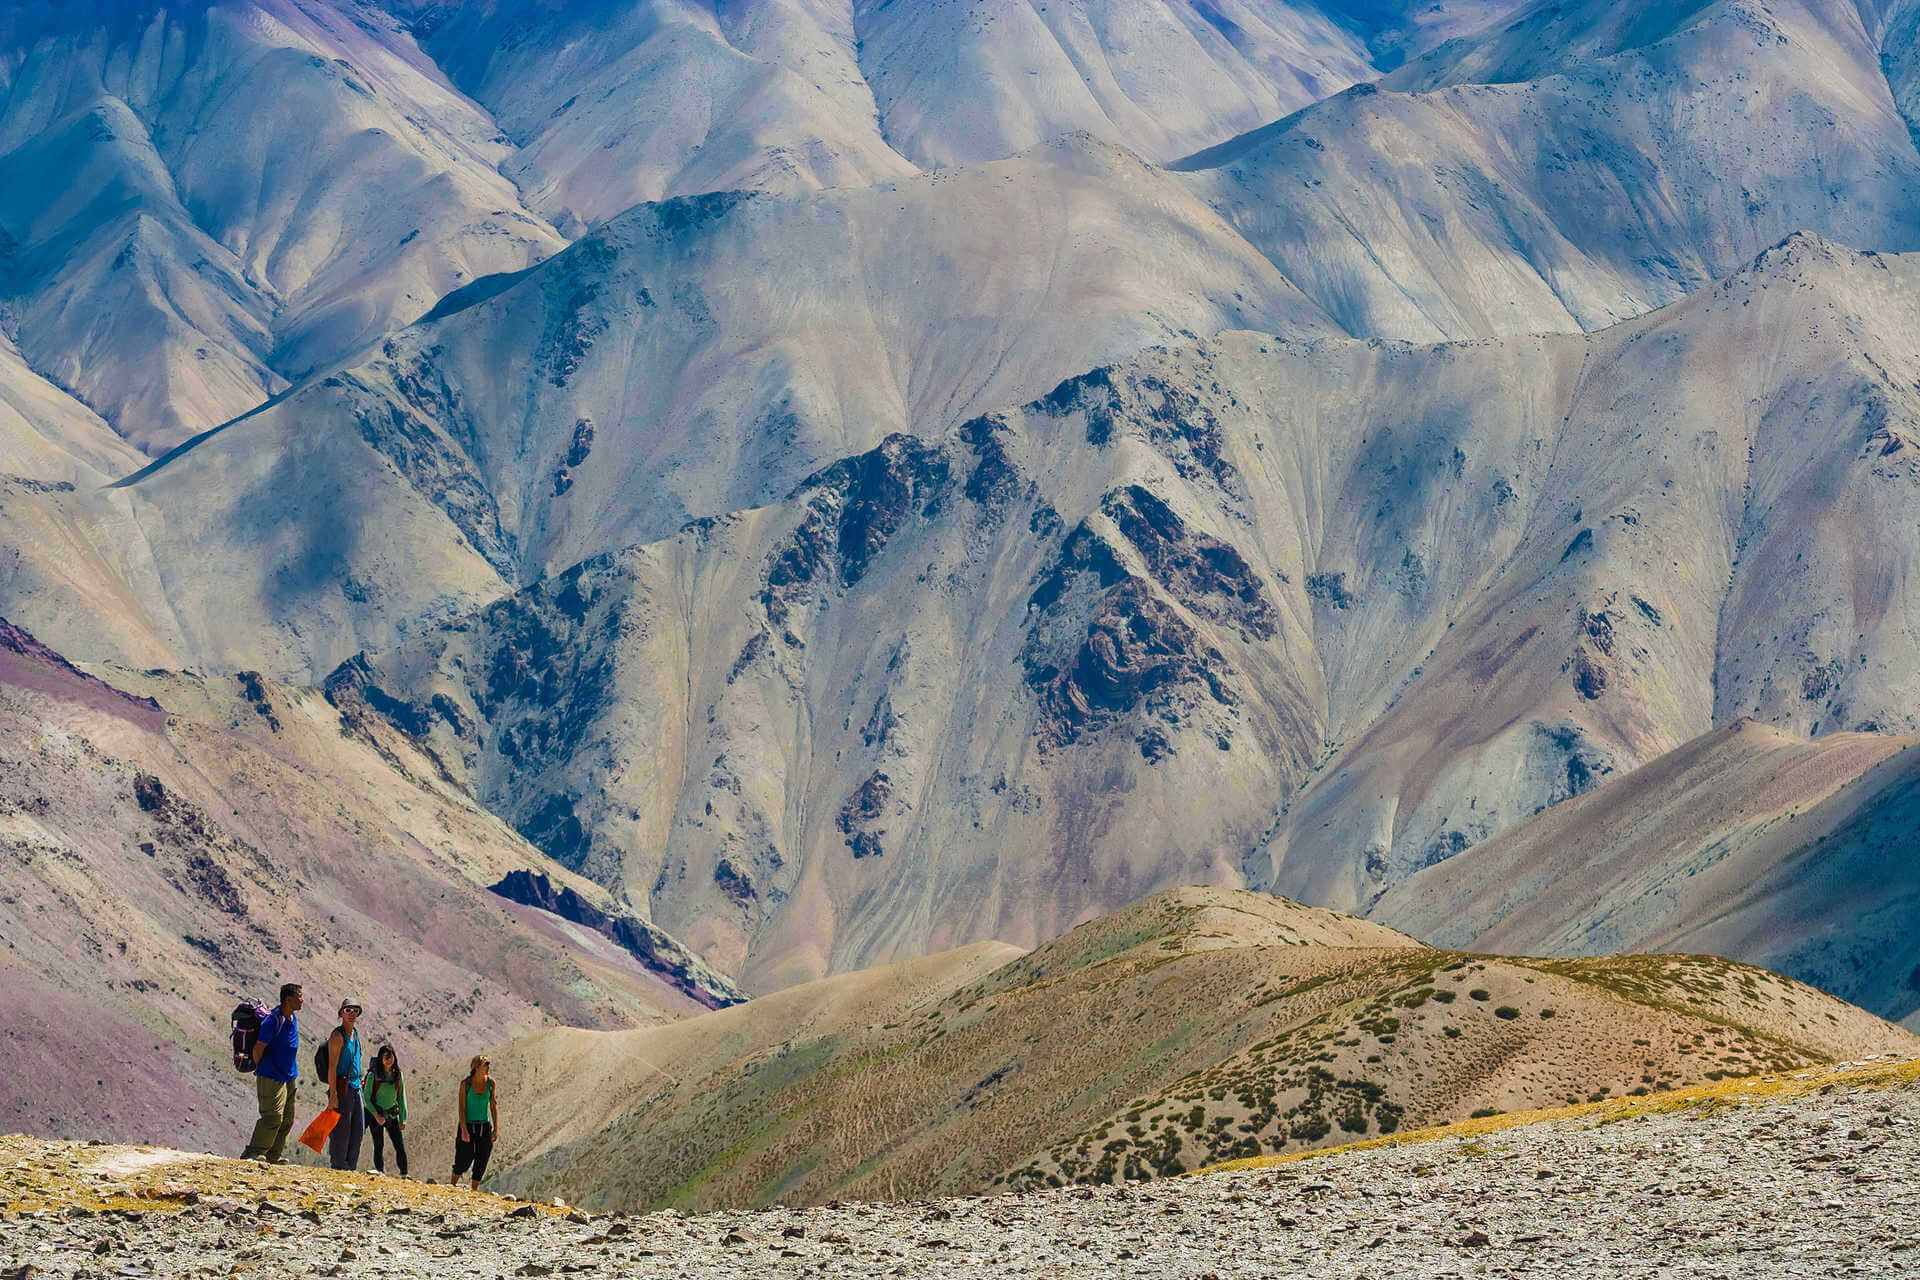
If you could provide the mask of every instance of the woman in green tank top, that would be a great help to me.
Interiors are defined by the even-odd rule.
[[[457,1133],[451,1183],[457,1183],[462,1174],[471,1167],[471,1187],[477,1191],[498,1137],[497,1085],[490,1076],[490,1059],[483,1055],[477,1055],[471,1060],[469,1076],[461,1083],[458,1104],[459,1127]]]
[[[376,1172],[385,1173],[385,1145],[390,1138],[395,1151],[398,1173],[403,1178],[408,1177],[408,1162],[403,1133],[408,1117],[405,1082],[394,1047],[382,1043],[371,1068],[366,1073],[364,1091],[365,1107],[373,1144],[373,1167]]]

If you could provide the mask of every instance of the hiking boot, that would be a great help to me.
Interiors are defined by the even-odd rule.
[[[282,1166],[290,1164],[290,1159],[284,1155],[273,1157],[262,1157],[263,1161],[271,1165]]]

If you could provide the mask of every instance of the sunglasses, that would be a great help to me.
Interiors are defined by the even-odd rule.
[[[363,1011],[361,1007],[357,1005],[350,1005],[342,1007],[341,1013],[352,1013],[357,1015]]]

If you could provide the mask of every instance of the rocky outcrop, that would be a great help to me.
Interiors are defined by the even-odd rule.
[[[873,451],[836,463],[806,480],[799,491],[809,494],[805,517],[768,563],[762,601],[772,624],[784,625],[794,602],[811,599],[817,585],[850,587],[859,582],[874,559],[909,518],[931,518],[950,486],[951,466],[945,451],[908,436],[892,435]]]
[[[514,902],[546,911],[605,936],[683,993],[712,1010],[743,1002],[747,997],[725,977],[711,970],[666,933],[630,913],[606,910],[590,902],[570,886],[555,887],[548,877],[537,871],[525,870],[511,872],[489,888],[494,894]]]
[[[131,695],[74,666],[66,657],[41,642],[28,630],[0,616],[0,649],[37,663],[48,664],[102,696],[140,710],[164,714],[164,710],[152,697]]]

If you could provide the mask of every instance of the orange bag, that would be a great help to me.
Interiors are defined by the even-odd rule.
[[[328,1108],[319,1113],[304,1131],[298,1141],[311,1149],[317,1154],[324,1154],[324,1147],[331,1132],[340,1119],[340,1114],[336,1109]]]

